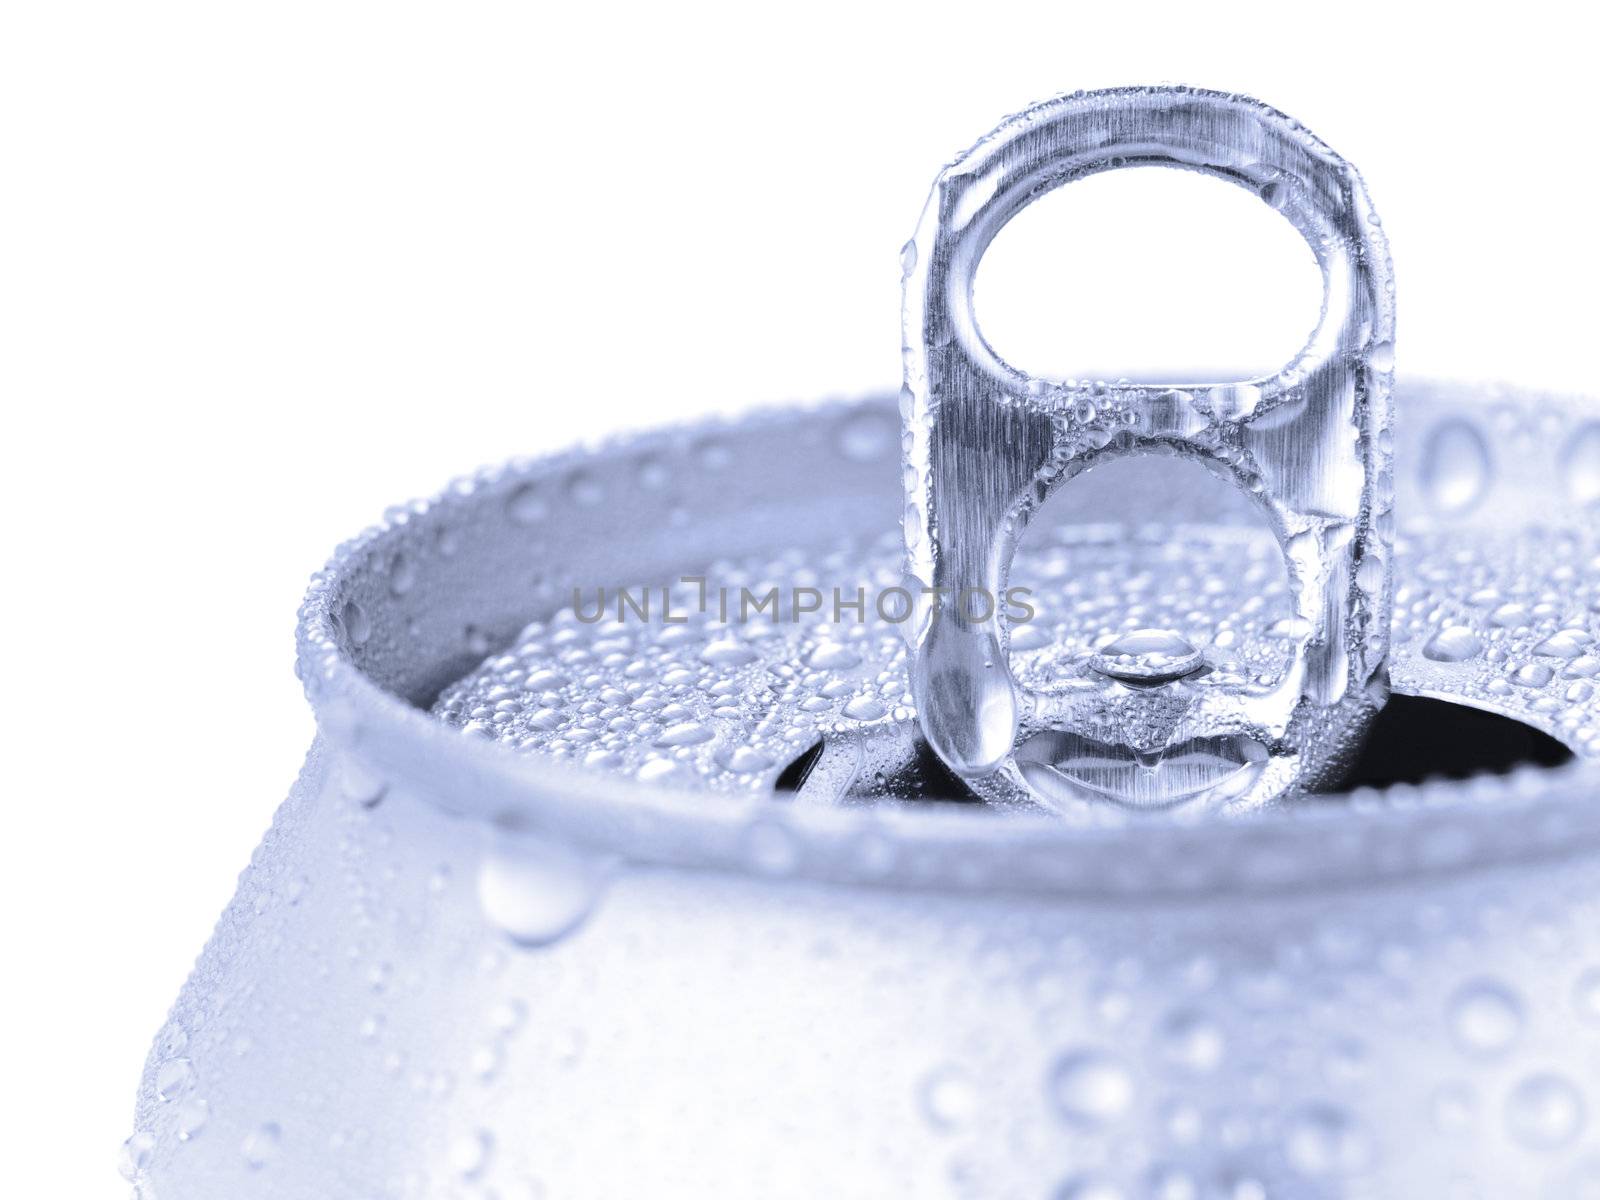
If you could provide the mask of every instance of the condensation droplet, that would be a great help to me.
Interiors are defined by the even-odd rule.
[[[940,1131],[952,1131],[966,1124],[976,1112],[977,1102],[973,1087],[963,1074],[953,1068],[943,1067],[934,1071],[924,1080],[921,1090],[922,1109],[931,1126]]]
[[[887,710],[881,701],[873,696],[857,696],[843,707],[842,714],[851,719],[865,722],[876,720],[884,716]]]
[[[370,638],[372,630],[370,621],[364,608],[354,598],[345,602],[341,612],[341,620],[348,638],[353,645],[362,645]]]
[[[479,1177],[488,1165],[493,1149],[493,1137],[488,1131],[480,1129],[465,1133],[452,1140],[448,1153],[451,1167],[461,1178],[472,1179]]]
[[[539,947],[558,941],[582,923],[590,915],[609,877],[609,862],[592,859],[555,840],[531,838],[505,839],[485,856],[478,875],[478,898],[486,918],[520,946]]]
[[[527,483],[517,488],[508,496],[506,504],[508,516],[519,525],[532,525],[542,521],[548,514],[549,506],[536,484]]]
[[[1581,1093],[1567,1078],[1553,1073],[1540,1073],[1527,1077],[1514,1087],[1507,1098],[1505,1116],[1507,1130],[1514,1139],[1528,1148],[1538,1150],[1554,1150],[1566,1145],[1576,1137],[1584,1125],[1586,1115]]]
[[[1470,1056],[1482,1057],[1500,1054],[1510,1047],[1520,1035],[1524,1020],[1522,1006],[1519,999],[1505,987],[1493,981],[1480,980],[1466,984],[1456,992],[1449,1005],[1449,1025],[1458,1047]]]
[[[276,1122],[268,1122],[260,1125],[246,1135],[241,1144],[240,1151],[246,1165],[252,1169],[260,1169],[268,1165],[277,1155],[281,1149],[282,1131]]]
[[[734,667],[748,664],[756,660],[757,654],[748,644],[731,640],[722,640],[710,644],[700,653],[701,660],[710,664],[723,667]]]
[[[758,870],[770,875],[783,875],[793,870],[798,860],[798,851],[791,834],[782,826],[772,821],[756,821],[746,831],[745,842],[749,860]]]
[[[154,1135],[145,1131],[138,1131],[127,1138],[122,1145],[118,1158],[118,1169],[123,1178],[131,1182],[136,1180],[147,1168],[154,1153],[156,1142]]]
[[[841,454],[850,461],[867,462],[882,459],[898,446],[900,428],[885,414],[873,411],[853,414],[846,418],[839,427],[837,443]]]
[[[1561,458],[1563,477],[1568,495],[1575,503],[1587,505],[1600,498],[1600,422],[1590,422],[1579,429],[1568,443]]]
[[[1054,1194],[1053,1200],[1126,1200],[1126,1193],[1112,1181],[1095,1176],[1077,1175],[1064,1182]]]
[[[1460,418],[1443,421],[1431,431],[1424,448],[1421,461],[1421,481],[1424,494],[1432,507],[1443,513],[1460,513],[1476,504],[1483,494],[1490,478],[1489,452],[1481,434],[1473,424]]]
[[[1222,1033],[1215,1023],[1200,1013],[1186,1010],[1175,1013],[1164,1023],[1161,1032],[1161,1043],[1164,1055],[1173,1065],[1194,1073],[1207,1073],[1216,1069],[1223,1057],[1225,1045]]]
[[[1088,1050],[1069,1053],[1057,1061],[1049,1080],[1049,1094],[1060,1117],[1069,1124],[1084,1128],[1096,1128],[1110,1123],[1124,1116],[1132,1104],[1134,1093],[1133,1078],[1120,1062],[1099,1051]]]
[[[186,1058],[175,1058],[162,1063],[156,1072],[155,1083],[157,1096],[160,1100],[168,1102],[181,1098],[191,1090],[195,1081],[195,1072],[190,1060]]]
[[[176,1131],[180,1140],[187,1141],[196,1136],[205,1126],[209,1118],[209,1101],[199,1097],[190,1097],[182,1102],[177,1109],[174,1122]]]
[[[1600,968],[1589,968],[1580,974],[1574,985],[1572,995],[1575,1010],[1580,1019],[1589,1024],[1600,1025]]]
[[[1374,1157],[1373,1141],[1343,1108],[1326,1104],[1314,1104],[1301,1109],[1290,1120],[1285,1139],[1285,1156],[1292,1167],[1302,1174],[1312,1176],[1337,1176],[1358,1174],[1371,1167]]]

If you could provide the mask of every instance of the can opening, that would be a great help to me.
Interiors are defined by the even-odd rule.
[[[1436,698],[1395,694],[1374,721],[1359,752],[1340,786],[1348,789],[1422,783],[1434,778],[1463,779],[1482,774],[1508,774],[1522,767],[1558,767],[1574,758],[1572,751],[1558,740],[1513,718]]]

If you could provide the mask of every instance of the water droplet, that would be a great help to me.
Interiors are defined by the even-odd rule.
[[[476,1130],[460,1135],[451,1141],[448,1152],[451,1167],[461,1178],[470,1179],[479,1177],[489,1163],[493,1147],[493,1136],[485,1130]]]
[[[1578,978],[1573,989],[1573,1003],[1579,1018],[1589,1024],[1600,1025],[1600,968],[1588,968]]]
[[[1526,605],[1516,602],[1510,602],[1499,606],[1492,611],[1489,618],[1492,625],[1503,628],[1523,628],[1531,622],[1531,614]]]
[[[358,646],[364,644],[369,638],[372,632],[371,625],[364,608],[353,599],[345,601],[341,613],[341,623],[351,644]]]
[[[387,782],[363,764],[352,758],[346,758],[338,765],[340,789],[348,799],[365,808],[375,807],[387,793]]]
[[[521,525],[532,525],[542,521],[548,514],[549,506],[536,484],[528,483],[522,485],[509,494],[506,504],[507,513],[514,522]]]
[[[965,1125],[976,1112],[977,1102],[974,1090],[965,1076],[953,1068],[944,1067],[934,1071],[924,1080],[921,1090],[922,1108],[929,1123],[938,1131],[950,1131]]]
[[[838,446],[843,457],[858,462],[867,462],[882,459],[898,446],[900,428],[884,414],[876,411],[851,414],[839,425]]]
[[[1372,1140],[1344,1109],[1328,1104],[1313,1104],[1299,1110],[1290,1121],[1285,1140],[1285,1156],[1292,1167],[1303,1175],[1316,1176],[1357,1174],[1371,1167],[1375,1155]]]
[[[281,1149],[282,1131],[276,1122],[267,1122],[259,1126],[246,1135],[241,1144],[241,1153],[247,1166],[253,1169],[260,1169],[268,1165],[277,1155]]]
[[[566,485],[567,494],[572,501],[580,506],[591,507],[599,504],[604,499],[604,488],[588,471],[577,471],[570,476]]]
[[[722,640],[711,643],[705,647],[700,656],[702,661],[721,667],[736,667],[756,661],[757,654],[747,643],[731,640]]]
[[[411,558],[402,552],[397,552],[391,559],[389,569],[389,585],[392,594],[397,597],[404,596],[412,590],[416,579],[416,568]]]
[[[1513,682],[1523,687],[1530,688],[1540,688],[1545,686],[1552,680],[1554,673],[1551,667],[1542,663],[1528,663],[1518,668],[1512,675]]]
[[[754,823],[747,829],[745,839],[747,852],[750,862],[761,872],[771,875],[783,875],[793,871],[798,859],[798,850],[789,831],[775,822],[762,820]]]
[[[118,1169],[123,1178],[129,1181],[135,1181],[148,1167],[154,1153],[156,1142],[154,1135],[148,1132],[140,1131],[133,1134],[124,1141],[118,1156]]]
[[[740,774],[753,774],[766,771],[774,765],[775,761],[770,754],[750,746],[740,746],[730,749],[725,749],[716,756],[718,763],[729,771]]]
[[[1387,373],[1393,370],[1395,362],[1394,345],[1389,341],[1375,343],[1370,349],[1368,355],[1368,362],[1375,371],[1382,373]]]
[[[1192,672],[1202,664],[1202,656],[1189,641],[1175,631],[1163,629],[1139,629],[1123,635],[1100,647],[1090,660],[1091,668],[1103,675],[1130,682],[1154,683],[1172,680]]]
[[[567,935],[589,917],[609,877],[609,862],[584,856],[565,844],[542,838],[503,839],[484,859],[478,875],[478,898],[486,918],[519,945],[534,947],[547,945]]]
[[[170,1102],[187,1094],[193,1087],[195,1080],[195,1072],[190,1060],[186,1058],[175,1058],[162,1063],[158,1069],[155,1078],[155,1084],[157,1095],[160,1100]]]
[[[714,729],[707,725],[691,720],[670,725],[655,738],[653,743],[656,747],[667,748],[697,744],[710,740],[714,735]]]
[[[1562,468],[1568,495],[1575,503],[1587,505],[1600,498],[1600,422],[1591,422],[1578,429],[1562,453]]]
[[[1174,1065],[1193,1073],[1206,1073],[1215,1069],[1221,1062],[1224,1051],[1224,1039],[1219,1028],[1201,1013],[1185,1010],[1173,1014],[1164,1024],[1161,1031],[1161,1043],[1165,1058]]]
[[[1014,651],[1025,651],[1043,648],[1051,644],[1051,639],[1047,630],[1038,624],[1030,622],[1016,626],[1011,631],[1009,637],[1009,648]]]
[[[1582,631],[1573,629],[1563,629],[1540,642],[1534,649],[1533,653],[1538,656],[1569,660],[1577,659],[1588,649],[1589,639]]]
[[[1517,997],[1505,987],[1493,981],[1480,980],[1466,984],[1456,992],[1449,1005],[1449,1024],[1459,1048],[1468,1055],[1482,1057],[1497,1055],[1508,1049],[1520,1035],[1524,1021],[1522,1005]]]
[[[1451,663],[1464,662],[1477,656],[1482,651],[1482,641],[1471,629],[1461,626],[1447,626],[1435,633],[1423,647],[1423,656],[1433,661]]]
[[[861,654],[852,647],[840,643],[824,642],[814,647],[807,656],[806,665],[818,670],[843,670],[858,666],[861,661]]]
[[[1526,1078],[1511,1091],[1506,1102],[1505,1118],[1508,1131],[1515,1140],[1530,1149],[1551,1150],[1564,1146],[1575,1138],[1583,1126],[1586,1114],[1581,1095],[1576,1087],[1564,1077],[1553,1073],[1539,1073]]]
[[[876,720],[884,716],[887,710],[881,701],[873,696],[857,696],[843,707],[842,712],[845,717],[864,722]]]
[[[209,1104],[207,1100],[197,1097],[190,1097],[182,1102],[178,1107],[175,1118],[175,1128],[180,1140],[187,1141],[197,1135],[205,1126],[209,1118]]]
[[[1053,1200],[1126,1200],[1126,1193],[1113,1182],[1096,1176],[1076,1175],[1063,1183],[1054,1195]]]
[[[1122,1064],[1102,1052],[1088,1050],[1069,1053],[1058,1060],[1050,1076],[1049,1092],[1058,1115],[1069,1124],[1083,1128],[1096,1128],[1110,1123],[1124,1116],[1133,1103],[1134,1089],[1132,1077]]]
[[[1488,449],[1477,427],[1463,419],[1449,419],[1436,426],[1429,435],[1421,458],[1421,478],[1424,494],[1434,509],[1444,513],[1459,513],[1475,505],[1483,494],[1490,478],[1490,463]]]

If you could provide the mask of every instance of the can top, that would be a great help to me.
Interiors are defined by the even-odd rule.
[[[427,711],[452,684],[511,646],[531,616],[544,620],[597,580],[667,580],[796,542],[879,544],[900,511],[895,408],[888,398],[786,410],[615,440],[598,448],[482,471],[429,500],[391,509],[381,524],[346,543],[313,582],[301,611],[299,668],[326,744],[358,758],[395,788],[472,818],[528,826],[639,861],[894,886],[1108,895],[1290,889],[1567,850],[1600,838],[1600,813],[1586,802],[1597,781],[1589,765],[1461,784],[1444,782],[1231,821],[1157,817],[1129,827],[1075,828],[1049,816],[1001,815],[979,804],[829,806],[777,801],[769,791],[691,787],[467,736]],[[1401,534],[1402,604],[1393,669],[1397,690],[1461,696],[1562,737],[1586,756],[1600,747],[1579,734],[1600,727],[1592,696],[1569,700],[1594,661],[1577,635],[1557,637],[1597,592],[1591,573],[1556,568],[1600,559],[1591,520],[1570,501],[1590,485],[1596,426],[1582,402],[1415,385],[1407,387],[1400,488],[1412,514]],[[1497,455],[1493,432],[1509,410],[1539,441]],[[1509,594],[1487,604],[1497,559],[1544,599]],[[1459,558],[1475,547],[1474,596],[1451,595]],[[1144,490],[1122,496],[1137,519]]]

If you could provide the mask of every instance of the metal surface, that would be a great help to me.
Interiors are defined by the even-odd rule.
[[[1581,1197],[1600,1187],[1600,640],[1600,410],[1590,401],[1487,388],[1402,383],[1389,497],[1385,265],[1353,175],[1293,124],[1246,101],[1166,91],[1068,98],[1021,118],[965,162],[1099,146],[1129,134],[1108,111],[1161,110],[1137,145],[1259,185],[1309,228],[1326,218],[1331,303],[1308,358],[1274,379],[1228,389],[1052,387],[997,405],[969,341],[933,339],[926,383],[967,382],[935,412],[913,392],[913,462],[926,461],[931,501],[991,496],[956,537],[939,507],[910,531],[930,581],[1002,578],[1023,510],[1073,469],[1099,490],[1015,555],[1010,577],[1034,587],[1040,610],[985,661],[1024,694],[1019,744],[962,722],[993,688],[963,676],[988,628],[933,623],[908,645],[895,621],[692,617],[588,622],[573,589],[700,579],[886,587],[902,577],[900,429],[892,399],[791,409],[618,439],[601,447],[478,472],[347,541],[314,579],[300,613],[297,666],[319,726],[306,763],[151,1050],[121,1166],[139,1200],[531,1200],[609,1196],[826,1198],[1355,1200],[1389,1196]],[[1311,783],[1360,723],[1389,644],[1393,691],[1501,714],[1558,739],[1580,760],[1564,767],[1287,799],[1238,821],[1212,818]],[[1069,686],[1115,709],[1165,694],[1160,743],[1106,742]],[[942,670],[965,700],[930,722],[991,804],[976,803],[921,740],[917,700]],[[996,228],[1030,177],[1006,169],[989,195],[951,175],[949,215]],[[1133,417],[1096,448],[1102,399]],[[1001,512],[999,480],[1023,489],[1023,509]],[[969,273],[983,242],[951,233]],[[1206,492],[1200,460],[1230,482]]]
[[[1019,536],[1038,505],[1072,477],[1119,456],[1156,453],[1191,456],[1235,483],[1261,506],[1289,561],[1298,643],[1285,672],[1269,684],[1190,679],[1139,689],[1087,669],[1051,692],[1021,688],[1007,665],[1005,622],[996,613],[977,620],[957,603],[931,604],[927,623],[913,629],[915,702],[924,733],[941,757],[988,799],[1007,806],[1040,803],[1067,816],[1087,817],[1118,790],[1033,787],[1012,756],[1017,744],[1045,731],[1128,763],[1161,763],[1174,780],[1123,808],[1199,803],[1232,811],[1256,808],[1330,777],[1384,696],[1393,518],[1389,455],[1389,391],[1393,360],[1393,299],[1387,250],[1357,173],[1297,123],[1249,98],[1178,88],[1137,88],[1058,97],[1012,118],[941,173],[915,236],[905,249],[905,425],[908,443],[906,529],[909,577],[930,595],[1002,594]],[[998,229],[1043,192],[1102,170],[1162,165],[1205,172],[1254,191],[1305,235],[1324,273],[1323,317],[1299,356],[1272,376],[1222,385],[1055,382],[1031,377],[1001,361],[983,340],[972,311],[972,281],[979,261]],[[1033,741],[1032,762],[1059,737]]]

